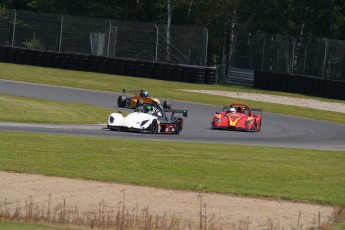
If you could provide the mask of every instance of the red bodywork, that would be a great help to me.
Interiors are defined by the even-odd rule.
[[[230,106],[226,106],[223,108],[223,112],[218,113],[218,112],[214,114],[211,125],[213,129],[221,129],[238,130],[242,130],[256,132],[260,131],[261,127],[262,120],[262,116],[261,109],[253,108],[252,109],[246,104],[231,104]],[[234,108],[237,112],[230,112],[230,108]]]

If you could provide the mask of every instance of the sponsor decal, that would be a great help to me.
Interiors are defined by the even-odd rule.
[[[229,120],[230,126],[234,126],[238,123],[237,122],[242,118],[237,116],[232,116],[228,118],[230,119]]]

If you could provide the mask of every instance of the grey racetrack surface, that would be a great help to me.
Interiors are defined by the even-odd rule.
[[[151,139],[149,140],[200,142],[230,144],[250,145],[261,146],[273,146],[297,148],[334,150],[345,150],[345,125],[334,124],[310,119],[267,113],[263,112],[263,126],[261,131],[256,133],[233,131],[214,130],[210,129],[211,118],[216,111],[220,111],[222,107],[202,104],[184,102],[180,101],[169,100],[173,108],[188,109],[188,118],[185,118],[184,127],[180,135],[165,135],[159,134],[155,135],[147,134],[115,132],[104,129],[104,125],[76,125],[72,126],[60,125],[40,125],[32,124],[28,125],[0,123],[0,130],[10,130],[78,135],[95,136],[115,138]],[[119,94],[115,93],[70,88],[0,80],[0,94],[6,94],[70,102],[93,105],[112,108],[117,111],[116,101]],[[108,117],[104,117],[105,124]]]

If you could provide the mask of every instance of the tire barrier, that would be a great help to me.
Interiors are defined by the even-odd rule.
[[[86,71],[95,72],[99,71],[98,70],[98,57],[94,55],[89,55],[88,60],[88,67]]]
[[[144,66],[145,68],[145,63],[146,62],[142,61],[139,60],[135,62],[135,70],[134,75],[138,77],[143,77],[145,76],[144,71],[145,71]]]
[[[183,67],[179,65],[175,65],[173,69],[173,72],[172,73],[174,77],[174,81],[176,81],[181,82],[182,80],[182,75]]]
[[[18,64],[24,64],[25,62],[25,58],[24,60],[25,56],[25,51],[22,49],[20,49],[16,51],[15,56],[15,63]]]
[[[155,65],[155,62],[147,62],[149,61],[145,62],[144,69],[143,77],[148,78],[153,78]]]
[[[133,76],[134,76],[136,71],[135,70],[136,65],[135,60],[129,59],[127,59],[126,62],[126,71],[124,75]]]
[[[87,71],[88,69],[88,61],[89,55],[80,54],[79,57],[79,70],[83,71]]]
[[[181,78],[183,82],[190,82],[191,84],[192,80],[192,69],[187,66],[183,66],[182,73],[182,78]]]
[[[70,53],[62,53],[61,52],[60,57],[59,67],[63,69],[70,69]]]
[[[164,63],[131,59],[117,58],[93,55],[72,53],[62,53],[7,46],[0,46],[0,62],[4,62],[39,66],[66,69],[114,74],[122,75],[166,80],[173,81],[178,81],[202,84],[215,84],[217,79],[217,70],[213,67],[196,66]]]
[[[153,70],[154,70],[153,73],[153,78],[156,79],[164,79],[163,72],[164,68],[164,64],[162,63],[157,63],[159,62],[155,63]]]
[[[126,75],[126,61],[122,59],[118,59],[117,62],[117,72],[116,74],[122,75]]]
[[[205,70],[205,82],[203,83],[208,84],[215,84],[217,80],[217,73],[216,68],[210,67],[206,67]]]
[[[204,84],[205,82],[205,68],[203,67],[193,67],[192,70],[192,75],[191,77],[192,83]]]
[[[8,47],[0,46],[0,62],[6,62],[6,58],[7,54],[6,56],[7,48]]]
[[[164,80],[169,80],[173,81],[174,79],[173,72],[174,66],[172,64],[166,63],[163,66],[163,73],[162,75]]]
[[[295,93],[334,99],[343,100],[345,99],[345,81],[339,81],[320,78],[308,76],[300,75],[291,75],[287,74],[275,73],[268,71],[254,71],[254,88],[276,91]]]
[[[103,73],[107,73],[108,71],[108,59],[105,57],[99,57],[98,60],[98,67],[97,65],[98,70],[97,72]]]
[[[51,67],[52,65],[52,56],[53,56],[51,52],[47,51],[46,51],[42,53],[41,56],[41,63],[42,63],[41,65],[45,67]]]
[[[6,54],[5,61],[11,63],[15,63],[15,59],[16,49],[11,47],[8,47],[6,51]]]

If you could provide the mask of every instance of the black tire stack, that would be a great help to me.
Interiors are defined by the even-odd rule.
[[[0,46],[0,62],[4,62],[40,66],[66,69],[105,73],[139,77],[150,78],[173,81],[178,81],[202,84],[214,84],[216,81],[216,73],[215,68],[209,67],[185,65],[148,61],[131,59],[117,58],[101,56],[63,52],[56,52],[30,49],[6,46]]]

